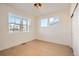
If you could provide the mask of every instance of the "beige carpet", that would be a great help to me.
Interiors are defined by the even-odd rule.
[[[5,50],[0,52],[0,55],[7,56],[72,56],[73,54],[72,49],[70,47],[66,46],[53,43],[43,41],[39,40],[34,40],[32,41],[31,41],[22,45],[21,45],[11,48]]]

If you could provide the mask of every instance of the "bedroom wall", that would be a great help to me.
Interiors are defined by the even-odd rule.
[[[67,9],[59,11],[55,12],[53,12],[47,15],[41,15],[40,18],[48,18],[54,16],[59,16],[59,23],[56,24],[52,26],[44,27],[40,27],[40,19],[38,18],[39,19],[38,22],[39,27],[38,28],[38,39],[50,42],[61,44],[67,45],[71,47],[71,24],[70,13],[69,15],[70,11],[70,8]]]
[[[69,14],[70,10],[69,12],[69,9],[63,10],[57,12],[53,12],[47,15],[43,15],[37,16],[30,15],[26,12],[24,12],[20,10],[14,8],[10,6],[4,4],[0,4],[0,25],[1,23],[0,28],[0,50],[1,50],[11,47],[18,45],[22,43],[30,41],[34,39],[37,39],[51,42],[56,43],[67,45],[71,46],[71,20]],[[8,14],[9,12],[13,12],[17,14],[18,15],[27,17],[31,18],[30,32],[25,33],[21,32],[15,33],[9,33],[8,30]],[[52,26],[49,26],[45,28],[41,28],[40,25],[40,18],[48,17],[52,17],[50,16],[59,16],[60,17],[59,21],[60,19],[59,23],[51,27]]]
[[[35,39],[35,33],[36,33],[34,29],[35,29],[35,22],[34,24],[35,20],[34,22],[34,17],[32,17],[32,15],[27,14],[27,13],[16,9],[11,7],[11,6],[6,5],[4,4],[0,4],[0,50],[1,50],[11,47],[18,45],[22,43],[30,41],[34,39]],[[14,33],[9,33],[8,30],[8,13],[11,12],[15,13],[20,16],[24,16],[30,18],[31,20],[30,28],[30,32],[24,32],[26,33],[22,32]]]

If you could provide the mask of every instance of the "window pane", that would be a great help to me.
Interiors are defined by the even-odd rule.
[[[23,32],[26,32],[26,25],[23,25]]]
[[[14,32],[14,24],[9,24],[9,32]]]
[[[54,16],[55,22],[59,22],[59,17],[55,17]]]
[[[53,17],[49,19],[49,25],[52,25],[57,23],[58,21],[59,23],[59,17]]]
[[[28,32],[28,26],[29,28],[28,21],[27,20],[23,20],[23,32]]]
[[[54,18],[50,18],[49,21],[49,23],[53,23],[54,22]]]
[[[8,20],[9,18],[8,22],[10,23],[14,23],[14,16],[13,15],[9,15],[9,16]]]
[[[48,19],[41,19],[41,27],[47,27],[48,25]]]
[[[15,24],[15,32],[19,32],[20,30],[20,25]]]
[[[16,24],[20,24],[20,22],[21,18],[16,16],[15,18],[15,22]]]
[[[23,19],[23,25],[28,25],[29,24],[28,19],[24,18]]]
[[[26,25],[27,24],[25,19],[24,21],[23,19],[23,25]]]

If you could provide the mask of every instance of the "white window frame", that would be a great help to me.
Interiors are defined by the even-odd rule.
[[[52,26],[59,22],[59,17],[60,16],[54,16],[46,18],[41,18],[40,21],[40,27],[45,27]],[[47,26],[41,26],[41,20],[44,20],[42,19],[47,19]],[[58,18],[58,20],[56,20],[52,22],[51,23],[50,25],[50,19],[56,17]]]
[[[12,15],[14,18],[14,20],[13,25],[14,23],[13,31],[12,32],[29,32],[29,28],[30,24],[26,25],[27,28],[26,31],[23,31],[23,19],[24,17],[21,17],[16,15],[12,13],[11,13],[9,14],[8,15],[8,21],[9,27],[8,25],[9,29],[9,33],[10,31],[11,33],[10,26],[9,28],[10,24],[13,24],[11,23],[9,23],[9,18],[11,15],[12,14]],[[15,17],[21,18],[20,19],[20,24],[17,24],[19,25],[19,29],[20,30],[16,31],[17,29],[14,27],[17,25],[16,21]],[[30,22],[30,19],[25,17],[27,19],[26,21]]]

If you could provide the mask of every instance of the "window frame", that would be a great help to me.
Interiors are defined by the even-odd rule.
[[[41,26],[41,20],[43,19],[47,19],[47,26],[45,26],[45,27],[52,26],[59,22],[60,17],[58,16],[53,16],[51,17],[46,18],[48,17],[45,18],[41,18],[40,21],[40,27],[42,27],[44,26]],[[53,18],[56,17],[59,19],[57,20],[53,22],[52,23],[54,24],[50,24],[50,19]],[[54,18],[54,20],[55,20],[55,19]]]
[[[12,33],[17,32],[27,32],[31,31],[29,29],[30,24],[28,25],[26,25],[27,29],[26,27],[26,31],[23,31],[23,19],[24,17],[20,16],[15,15],[17,14],[12,13],[8,13],[8,25],[9,32],[11,32],[10,27],[11,24],[14,24],[13,28],[11,28],[15,30],[12,30]],[[13,16],[14,18],[14,22],[12,23],[10,23],[10,18],[9,17],[10,17]],[[19,24],[16,22],[17,18],[15,17],[18,17],[20,21],[20,24]],[[25,17],[27,20],[26,19],[27,23],[29,22],[30,23],[30,19],[26,17]],[[18,27],[20,28],[16,31],[16,29]],[[17,25],[17,27],[15,26]]]

